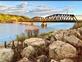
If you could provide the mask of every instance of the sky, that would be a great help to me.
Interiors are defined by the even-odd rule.
[[[0,13],[5,13],[19,15],[23,15],[31,17],[38,16],[44,16],[44,17],[49,15],[63,13],[69,14],[67,13],[71,14],[80,15],[82,15],[82,1],[0,1]]]

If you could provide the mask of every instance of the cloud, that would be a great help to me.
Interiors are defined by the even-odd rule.
[[[45,5],[35,6],[37,7],[32,6],[35,8],[30,10],[27,8],[31,8],[28,6],[28,2],[24,1],[25,2],[22,2],[18,5],[11,7],[13,6],[0,6],[0,13],[5,13],[19,15],[28,15],[29,16],[30,15],[34,17],[35,16],[46,16],[54,14],[64,13],[68,13],[65,11],[69,11],[70,7],[66,7],[61,9],[55,8],[53,8],[53,9]]]
[[[60,8],[55,8],[53,9],[47,6],[41,5],[39,6],[38,6],[34,9],[30,10],[29,13],[35,15],[33,16],[38,16],[36,15],[41,16],[45,16],[43,17],[54,14],[58,14],[63,13],[61,14],[66,13],[67,13],[67,10],[69,13],[70,9],[69,11],[70,7],[61,8],[59,9]]]
[[[45,16],[57,13],[58,13],[62,12],[59,10],[50,8],[46,6],[37,6],[36,8],[29,11],[30,13],[36,15],[41,16]]]
[[[21,4],[19,5],[13,6],[15,7],[7,6],[0,6],[0,13],[4,13],[13,14],[19,15],[23,15],[27,12],[28,12],[27,8],[28,4],[28,2],[21,2]]]
[[[55,12],[54,9],[48,8],[50,7],[42,6],[37,6],[36,8],[29,11],[29,12],[33,14],[39,15],[43,16],[42,15],[50,14]]]

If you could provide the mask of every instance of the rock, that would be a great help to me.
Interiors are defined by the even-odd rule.
[[[57,61],[53,59],[52,58],[50,62],[59,62]]]
[[[82,27],[77,29],[80,34],[82,35]]]
[[[77,52],[76,49],[76,48],[69,44],[62,41],[55,41],[57,42],[53,42],[53,43],[49,45],[49,57],[54,59],[57,60],[65,58],[72,58],[76,57]]]
[[[56,41],[56,38],[53,36],[51,36],[50,39],[51,43],[54,41]]]
[[[61,41],[61,39],[62,41],[64,36],[74,35],[79,38],[82,39],[82,37],[79,32],[79,31],[75,29],[72,29],[68,30],[60,30],[56,32],[52,33],[52,36],[53,34],[56,39]]]
[[[33,57],[33,55],[34,55],[36,51],[35,50],[32,46],[27,46],[29,47],[24,48],[21,54],[23,58],[24,57],[29,58]]]
[[[38,56],[42,54],[45,54],[45,50],[47,42],[41,38],[29,38],[31,39],[27,39],[23,42],[29,46],[33,46],[34,47],[36,51]]]
[[[37,62],[48,62],[48,60],[47,56],[43,55],[42,55],[38,57]]]
[[[80,36],[80,33],[75,29],[71,30],[70,29],[70,33],[71,35]]]
[[[50,46],[48,45],[52,43],[53,42],[45,39],[46,45],[46,46]]]
[[[61,30],[57,32],[53,32],[55,33],[53,34],[56,39],[58,40],[62,40],[63,36],[63,31]]]
[[[8,47],[12,47],[13,45],[14,42],[14,47],[18,47],[20,45],[22,47],[24,47],[24,43],[20,41],[12,41],[8,43]]]
[[[75,62],[71,59],[62,59],[64,60],[60,60],[60,62]]]
[[[33,62],[31,61],[25,57],[24,58],[16,62]]]
[[[7,44],[9,45],[7,46],[12,47],[13,43],[12,45],[13,42],[12,41]],[[18,43],[18,41],[14,41],[14,46],[17,47]]]
[[[58,30],[60,31],[55,31],[51,34],[55,37],[56,40],[61,40],[59,41],[63,40],[64,35],[67,35],[68,30]]]
[[[71,36],[64,36],[64,40],[69,43],[77,47],[82,47],[82,41],[80,39],[73,35],[69,35]]]
[[[67,36],[71,35],[75,35],[77,38],[82,39],[82,37],[80,33],[77,29],[71,29],[73,30],[69,30],[67,33],[69,34]]]
[[[43,46],[45,45],[45,41],[43,39],[39,38],[29,38],[31,39],[27,39],[23,42],[26,44],[29,46],[29,45],[38,47]]]
[[[9,48],[10,49],[2,48],[0,50],[0,62],[11,62],[14,54],[13,50]]]

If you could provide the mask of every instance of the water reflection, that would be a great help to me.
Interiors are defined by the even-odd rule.
[[[0,43],[2,43],[2,41],[7,41],[15,39],[17,34],[20,34],[25,32],[25,29],[28,29],[29,26],[25,25],[17,24],[0,24]],[[55,30],[64,29],[68,29],[72,27],[73,27],[74,23],[49,23],[42,25],[41,24],[43,23],[34,23],[38,28],[39,26],[39,32],[42,33]]]
[[[41,26],[42,29],[46,29],[47,27],[47,23],[42,23]]]

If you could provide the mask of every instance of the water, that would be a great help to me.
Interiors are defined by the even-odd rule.
[[[0,43],[1,45],[4,41],[8,41],[13,40],[17,37],[15,36],[25,32],[25,28],[26,29],[29,27],[27,25],[13,24],[0,24]],[[40,25],[42,24],[40,23],[36,23],[36,24],[39,28],[40,29],[40,33],[42,33],[55,30],[62,29],[68,29],[72,27],[73,27],[74,23],[47,23],[47,28],[46,29],[42,29]]]

